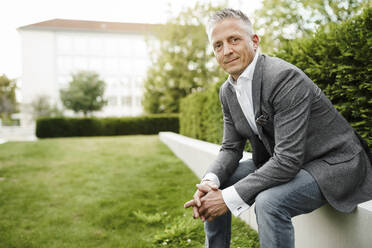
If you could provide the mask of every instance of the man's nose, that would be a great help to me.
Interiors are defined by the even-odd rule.
[[[223,49],[224,55],[228,55],[232,53],[232,49],[230,45],[229,44],[225,44],[227,45],[224,45],[224,51]]]

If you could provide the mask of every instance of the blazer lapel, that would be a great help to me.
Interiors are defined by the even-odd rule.
[[[253,76],[252,85],[252,93],[253,105],[255,117],[256,121],[261,115],[261,96],[262,76],[262,63],[264,58],[261,54],[258,58]]]
[[[258,58],[255,69],[252,82],[252,93],[253,105],[256,123],[258,134],[260,138],[264,144],[268,152],[269,152],[271,156],[273,151],[272,151],[266,136],[264,134],[262,126],[267,120],[268,117],[266,113],[262,113],[261,107],[262,89],[262,83],[263,65],[265,57],[264,55],[260,55]]]

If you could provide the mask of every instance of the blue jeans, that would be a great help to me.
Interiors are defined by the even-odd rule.
[[[325,200],[316,182],[310,174],[304,170],[300,170],[294,179],[287,183],[270,188],[259,193],[256,198],[255,203],[255,211],[257,220],[260,243],[260,248],[294,248],[294,231],[291,218],[298,215],[311,212],[325,204]],[[225,215],[220,216],[210,222],[206,221],[204,225],[206,237],[206,248],[230,248],[231,226],[231,214],[229,210]],[[257,169],[252,160],[247,160],[240,163],[237,169],[227,182],[219,188],[223,188],[222,189],[232,185]]]

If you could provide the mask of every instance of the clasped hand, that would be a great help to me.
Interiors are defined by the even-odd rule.
[[[193,215],[194,219],[199,218],[204,222],[206,220],[211,221],[215,218],[226,213],[228,209],[223,199],[222,195],[222,191],[218,189],[218,186],[214,182],[210,181],[205,181],[202,183],[196,185],[197,189],[193,197],[193,199],[185,203],[184,206],[186,208],[193,207]]]

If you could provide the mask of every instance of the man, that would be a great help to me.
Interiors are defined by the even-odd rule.
[[[206,247],[217,248],[230,246],[231,213],[238,215],[249,208],[254,202],[261,248],[271,248],[294,247],[294,233],[291,218],[298,215],[308,213],[322,206],[327,202],[337,210],[345,213],[350,212],[361,202],[372,199],[372,171],[368,148],[345,120],[334,108],[331,103],[317,86],[298,68],[280,59],[258,53],[259,39],[253,32],[249,19],[239,10],[225,9],[216,13],[211,17],[208,29],[208,35],[218,63],[230,76],[220,88],[220,97],[224,118],[224,132],[222,146],[217,159],[209,168],[194,194],[194,198],[185,204],[186,208],[192,206],[194,218],[200,217],[205,223]],[[239,162],[247,139],[251,142],[253,159]]]

